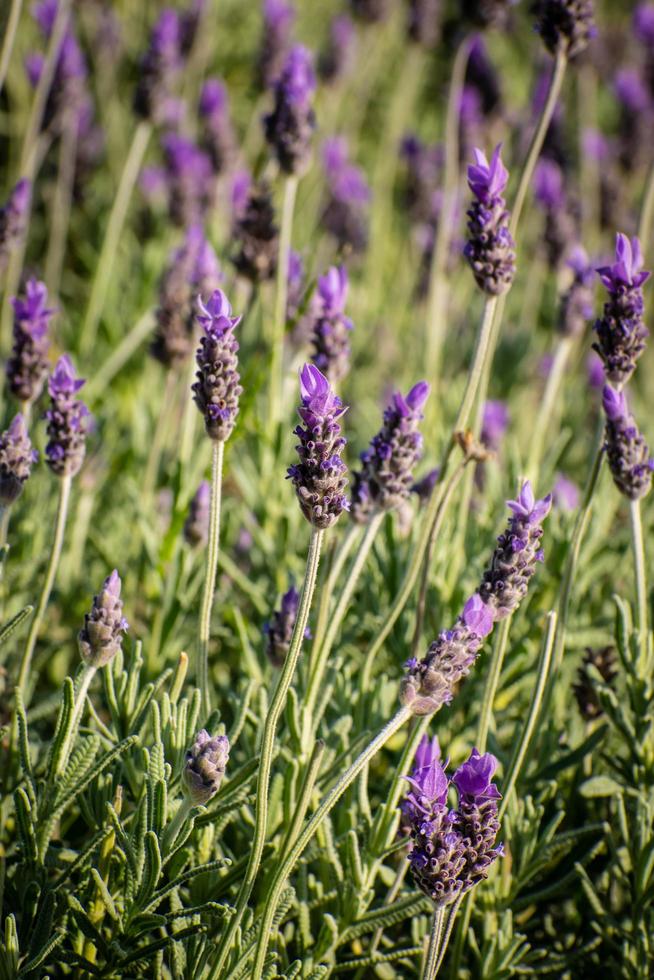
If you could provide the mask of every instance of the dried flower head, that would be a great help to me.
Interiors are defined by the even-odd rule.
[[[85,615],[84,624],[78,635],[78,643],[81,657],[86,665],[96,668],[100,668],[108,664],[121,649],[123,636],[130,626],[122,614],[123,603],[120,597],[121,591],[121,579],[115,568],[104,582],[102,589],[93,599],[91,611]]]
[[[203,729],[196,736],[194,743],[187,752],[183,774],[183,779],[188,796],[194,805],[206,805],[218,791],[225,772],[230,750],[229,741],[226,736],[217,736],[211,737],[207,731]]]

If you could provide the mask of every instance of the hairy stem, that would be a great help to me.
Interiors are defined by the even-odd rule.
[[[301,649],[316,581],[319,560],[324,531],[313,527],[300,601],[289,650],[280,674],[264,724],[256,793],[256,803],[254,835],[246,869],[236,901],[236,907],[219,947],[215,961],[209,972],[209,980],[216,980],[221,977],[237,930],[241,922],[257,876],[265,842],[268,813],[268,799],[277,723],[285,704]],[[290,853],[294,853],[297,846],[297,841]]]
[[[637,602],[637,617],[640,657],[641,663],[645,663],[647,655],[648,634],[647,585],[643,530],[641,516],[640,500],[631,500],[630,505],[630,517],[634,568]]]
[[[445,906],[435,908],[432,919],[432,925],[428,949],[424,969],[422,975],[422,980],[434,980],[437,972],[437,964],[439,960],[445,912]]]
[[[361,527],[353,522],[350,522],[347,532],[329,566],[326,580],[320,589],[320,599],[318,607],[318,613],[309,666],[309,677],[313,672],[313,667],[316,657],[319,653],[327,629],[330,603],[334,590],[353,547],[361,532]]]
[[[2,90],[7,74],[21,12],[22,6],[22,0],[12,0],[11,7],[6,25],[2,46],[0,53],[0,93]]]
[[[212,469],[209,534],[206,555],[206,568],[200,615],[198,651],[196,667],[196,685],[200,689],[204,717],[208,718],[211,708],[211,701],[209,683],[208,655],[211,626],[211,619],[218,559],[222,480],[224,441],[213,441],[212,446]]]
[[[42,589],[26,642],[21,661],[17,684],[27,706],[28,700],[27,687],[33,653],[41,624],[53,586],[61,554],[68,511],[72,478],[68,475],[59,479],[59,493],[54,536]]]
[[[511,623],[511,616],[501,621],[500,627],[496,635],[490,666],[486,678],[484,690],[476,744],[479,751],[482,755],[486,750],[487,740],[493,713],[493,705],[499,682],[507,646]]]

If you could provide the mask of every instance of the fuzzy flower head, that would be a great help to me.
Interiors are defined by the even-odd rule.
[[[325,528],[330,527],[349,506],[345,493],[347,468],[341,457],[346,440],[341,436],[339,420],[346,410],[325,376],[312,364],[305,364],[300,373],[300,386],[301,402],[298,412],[304,425],[298,425],[294,431],[300,441],[297,447],[300,462],[289,467],[287,475],[292,481],[304,516],[314,527]]]
[[[605,384],[602,400],[606,419],[604,448],[615,485],[629,500],[636,500],[645,496],[650,490],[654,468],[654,459],[629,410],[624,392]]]
[[[198,298],[198,321],[204,330],[196,354],[197,369],[195,382],[192,387],[195,403],[204,417],[206,434],[214,441],[225,441],[232,432],[239,409],[238,402],[241,391],[237,354],[239,345],[232,333],[242,318],[231,316],[231,305],[222,290],[216,289],[206,303]]]
[[[335,239],[340,249],[360,253],[366,249],[368,234],[368,215],[367,211],[371,193],[365,174],[360,168],[350,162],[347,142],[344,137],[332,137],[323,143],[323,163],[327,186],[327,195],[322,215],[322,224]]]
[[[218,791],[224,775],[229,757],[229,739],[225,736],[211,737],[207,731],[203,729],[196,736],[194,743],[186,753],[185,765],[183,771],[183,781],[190,800],[195,805],[206,805]]]
[[[566,265],[572,274],[572,281],[562,296],[559,314],[558,325],[559,331],[566,336],[578,337],[582,335],[593,313],[593,305],[592,284],[594,273],[585,249],[579,243],[573,247],[569,253]]]
[[[257,67],[260,86],[264,88],[270,87],[278,78],[291,43],[292,31],[296,15],[294,7],[285,0],[263,0],[263,28],[262,43],[258,58],[258,63]]]
[[[635,35],[641,43],[649,47],[654,47],[654,3],[648,2],[642,2],[636,7],[633,17],[633,26]]]
[[[483,151],[474,149],[475,163],[468,167],[468,182],[475,199],[468,210],[468,239],[464,249],[464,254],[469,263],[478,286],[488,295],[500,295],[509,290],[515,274],[515,244],[509,230],[509,218],[502,195],[508,180],[508,172],[501,160],[501,143],[496,148],[489,163]]]
[[[635,237],[630,240],[625,234],[617,233],[614,263],[596,270],[609,295],[608,301],[604,304],[603,315],[596,322],[594,328],[597,338],[592,348],[602,357],[607,380],[623,385],[631,376],[644,349],[648,332],[643,319],[644,305],[642,287],[651,273],[643,269],[643,258],[639,240]]]
[[[237,184],[235,179],[232,189],[232,196],[235,219],[232,235],[238,250],[232,260],[238,272],[253,283],[261,282],[272,278],[276,272],[279,246],[278,232],[270,187],[264,182],[253,184],[243,171],[238,187],[238,201],[235,195]]]
[[[430,387],[426,381],[419,381],[405,396],[398,392],[394,393],[384,413],[383,425],[371,441],[369,448],[361,454],[362,467],[355,475],[352,497],[352,517],[358,523],[367,523],[376,512],[394,510],[401,506],[409,497],[413,483],[413,471],[422,454],[423,440],[419,428]]]
[[[7,430],[0,435],[0,508],[6,508],[16,501],[23,491],[23,487],[30,475],[32,465],[38,460],[38,454],[32,447],[23,416],[19,414],[14,417]]]
[[[86,381],[77,377],[70,357],[65,354],[60,357],[48,382],[48,390],[51,398],[50,409],[46,412],[48,441],[45,451],[46,461],[53,472],[59,476],[73,476],[80,470],[85,454],[86,425],[89,412],[86,406],[75,397]]]
[[[202,125],[201,147],[210,157],[214,174],[219,175],[231,168],[237,155],[237,143],[230,116],[227,88],[224,82],[218,78],[208,78],[202,87],[199,103],[199,114]]]
[[[318,70],[321,80],[328,84],[335,84],[341,78],[348,73],[353,64],[356,44],[356,30],[352,19],[346,14],[338,14],[331,20],[327,43],[319,58],[318,65]]]
[[[179,14],[174,9],[166,8],[161,13],[152,30],[148,49],[141,60],[139,80],[134,97],[134,110],[138,116],[158,124],[168,121],[173,86],[182,65],[182,27]]]
[[[78,636],[78,643],[81,657],[84,663],[95,668],[101,668],[110,662],[121,648],[123,636],[129,627],[127,620],[122,616],[123,604],[121,598],[121,578],[115,569],[104,581],[101,591],[94,597],[91,611],[85,615],[84,624]]]

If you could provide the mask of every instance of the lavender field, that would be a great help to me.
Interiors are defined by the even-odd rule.
[[[647,331],[654,250],[654,2],[645,0],[183,0],[2,0],[0,27],[0,978],[219,980],[604,978],[654,978],[654,654],[651,592],[654,358]]]

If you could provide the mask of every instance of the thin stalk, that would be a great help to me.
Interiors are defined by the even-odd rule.
[[[212,446],[212,472],[210,506],[210,521],[206,557],[206,569],[199,624],[198,657],[196,667],[196,686],[201,690],[203,713],[207,719],[211,709],[209,682],[208,656],[211,624],[211,619],[218,559],[222,480],[224,441],[213,441]]]
[[[486,299],[481,325],[478,332],[474,354],[466,386],[454,427],[455,433],[466,429],[479,392],[480,384],[487,365],[490,367],[489,353],[493,350],[498,297],[492,296]]]
[[[320,590],[320,599],[318,609],[318,613],[309,666],[309,674],[312,674],[314,658],[319,652],[327,628],[330,603],[335,587],[341,576],[343,569],[357,538],[361,532],[360,525],[351,522],[345,535],[328,570],[327,578]]]
[[[648,176],[640,217],[638,229],[638,236],[641,242],[642,248],[646,252],[652,237],[653,224],[654,220],[654,162],[653,162]]]
[[[7,74],[21,12],[22,4],[22,0],[12,0],[11,8],[7,22],[1,51],[0,52],[0,93],[2,90]]]
[[[554,407],[572,348],[573,342],[572,337],[562,337],[555,348],[554,358],[551,369],[548,375],[543,396],[534,425],[531,431],[530,442],[530,449],[526,473],[535,484],[537,479],[542,455],[543,446],[546,432],[551,428]]]
[[[164,830],[162,844],[162,850],[164,854],[173,846],[179,833],[187,819],[194,804],[187,796],[184,796],[181,801],[175,813]]]
[[[94,665],[84,664],[81,673],[73,707],[72,718],[54,774],[55,778],[62,775],[67,765],[71,747],[77,733],[89,687],[97,669]]]
[[[276,295],[272,339],[271,373],[270,386],[270,410],[269,423],[271,432],[275,432],[282,418],[283,366],[283,359],[287,301],[288,267],[292,233],[293,217],[298,181],[297,176],[291,175],[285,178],[280,234],[276,282]]]
[[[303,779],[298,798],[295,803],[293,818],[280,848],[280,854],[285,854],[294,843],[301,829],[314,789],[315,783],[319,773],[326,742],[320,739],[315,741],[307,769]]]
[[[27,639],[20,666],[17,685],[27,706],[27,686],[32,658],[42,620],[49,600],[61,554],[68,510],[72,477],[68,475],[59,479],[59,494],[54,536],[42,589]]]
[[[367,527],[351,566],[328,625],[324,640],[319,649],[310,676],[304,704],[305,715],[308,727],[312,725],[313,715],[331,650],[349,606],[351,598],[368,555],[385,515],[381,512],[372,518]]]
[[[59,148],[57,181],[51,210],[50,231],[45,267],[45,281],[52,294],[57,295],[59,291],[69,225],[75,170],[77,143],[77,132],[76,121],[72,113],[68,112],[65,117]]]
[[[511,617],[504,618],[496,635],[490,666],[486,678],[484,689],[476,745],[481,755],[486,751],[487,739],[493,712],[493,704],[496,695],[508,642],[511,623]]]
[[[268,946],[271,937],[273,920],[284,884],[307,846],[326,817],[361,771],[391,737],[401,728],[411,715],[410,708],[402,707],[369,744],[337,781],[321,802],[292,847],[279,866],[271,883],[266,897],[255,957],[255,963],[252,974],[252,980],[261,980]],[[210,974],[211,980],[215,978],[222,962]]]
[[[427,955],[424,968],[422,975],[422,980],[434,980],[437,972],[437,965],[439,958],[445,911],[445,906],[435,908],[432,920],[432,925]]]
[[[433,716],[427,715],[416,719],[410,733],[395,771],[394,779],[389,792],[381,807],[381,814],[376,822],[377,829],[373,831],[369,850],[373,863],[394,840],[400,815],[398,808],[401,796],[406,790],[406,782],[404,775],[411,771],[416,752],[423,737],[426,733]]]
[[[300,601],[289,650],[280,674],[265,721],[261,743],[260,760],[256,792],[255,826],[253,839],[247,865],[236,901],[236,907],[218,949],[216,959],[209,972],[209,980],[215,980],[220,977],[230,952],[232,943],[241,922],[257,876],[264,847],[268,817],[268,799],[277,723],[285,704],[301,649],[316,581],[319,560],[324,531],[313,527]],[[299,843],[303,839],[302,834],[289,853],[289,857],[295,853]]]
[[[532,137],[525,162],[520,176],[520,180],[512,208],[509,229],[514,239],[528,191],[531,185],[534,171],[560,93],[567,65],[567,55],[560,49],[556,55],[546,100],[539,121]]]
[[[445,134],[445,154],[443,176],[443,201],[441,215],[437,228],[431,264],[425,330],[425,344],[427,376],[433,384],[437,384],[446,323],[445,311],[448,288],[446,269],[448,254],[455,217],[459,171],[459,112],[470,48],[470,38],[464,38],[459,45],[453,64],[446,111]]]
[[[462,899],[460,896],[452,906],[449,912],[446,927],[441,941],[439,954],[435,968],[434,977],[438,974],[442,965],[449,943],[454,924]]]
[[[522,732],[516,743],[503,788],[503,797],[497,818],[501,821],[520,773],[538,717],[550,671],[556,631],[557,615],[556,611],[550,611],[547,616],[548,624],[539,660],[536,685],[533,692],[526,720]]]
[[[133,190],[141,167],[152,129],[151,124],[146,121],[140,121],[136,129],[124,166],[109,217],[105,234],[98,260],[80,336],[80,352],[82,356],[88,355],[92,348],[96,336],[98,324],[103,311],[114,263]]]
[[[637,602],[637,617],[641,663],[644,662],[647,654],[648,634],[647,588],[643,530],[641,516],[640,500],[630,500],[630,517],[634,568]]]

